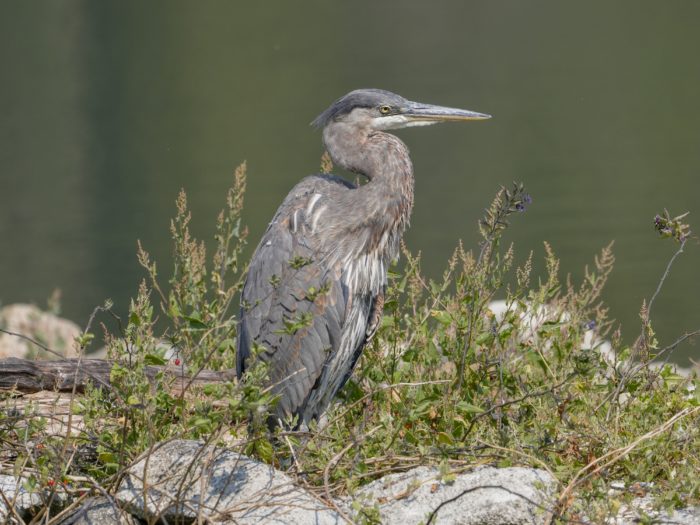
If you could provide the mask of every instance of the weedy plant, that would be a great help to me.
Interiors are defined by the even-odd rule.
[[[72,401],[73,411],[82,418],[82,431],[66,439],[48,436],[44,419],[24,414],[27,423],[21,429],[0,418],[0,431],[7,442],[19,443],[14,454],[17,471],[31,472],[30,480],[39,486],[60,478],[109,488],[136,456],[162,440],[174,437],[197,438],[230,445],[283,469],[330,500],[380,476],[424,464],[438,464],[446,482],[458,472],[482,464],[535,466],[549,471],[561,482],[558,502],[549,511],[552,519],[565,521],[584,515],[595,523],[615,512],[629,495],[608,496],[609,482],[653,482],[656,499],[665,507],[699,503],[700,442],[697,379],[681,377],[667,363],[654,364],[700,330],[686,334],[665,347],[656,339],[651,321],[652,307],[673,262],[693,237],[683,215],[673,218],[667,213],[655,217],[656,230],[680,244],[652,298],[641,309],[641,334],[632,345],[625,345],[601,302],[601,293],[614,264],[611,246],[603,248],[578,284],[560,279],[558,259],[548,244],[543,245],[546,274],[535,283],[532,278],[533,254],[516,268],[513,246],[501,246],[502,236],[513,217],[525,211],[532,200],[520,183],[500,190],[479,224],[481,244],[474,254],[458,244],[440,280],[427,279],[421,272],[421,257],[402,247],[404,263],[390,273],[383,320],[377,335],[364,352],[355,373],[322,423],[302,432],[280,431],[271,437],[263,424],[273,399],[264,387],[266,371],[262,363],[252,367],[243,383],[231,378],[200,388],[194,381],[204,371],[229,371],[235,366],[236,298],[246,273],[240,258],[247,234],[241,223],[245,177],[245,164],[238,168],[217,223],[214,256],[208,261],[204,244],[192,238],[189,229],[190,217],[184,192],[179,195],[171,232],[174,242],[174,270],[166,288],[161,281],[158,266],[139,244],[138,258],[147,273],[123,327],[118,319],[103,328],[113,366],[108,389],[95,387]],[[377,509],[357,507],[357,522],[376,522]],[[166,364],[179,369],[185,378],[180,384],[167,370],[151,367]],[[87,329],[81,343],[87,344],[92,336]],[[330,159],[324,158],[323,170],[330,171]],[[89,451],[91,461],[76,461]]]
[[[138,259],[148,276],[140,285],[138,297],[131,303],[127,327],[117,336],[107,335],[109,354],[116,362],[110,376],[111,392],[100,390],[96,402],[98,408],[103,401],[102,395],[121,400],[124,410],[118,420],[118,428],[106,429],[111,441],[107,456],[115,467],[114,451],[119,450],[119,464],[161,440],[177,436],[218,440],[226,435],[245,443],[248,452],[271,461],[271,446],[262,432],[264,417],[273,398],[262,388],[267,372],[262,362],[250,368],[245,382],[238,383],[233,376],[235,365],[236,306],[234,301],[244,281],[245,268],[240,259],[248,233],[241,223],[247,169],[244,163],[235,170],[233,187],[228,190],[225,207],[217,217],[214,253],[208,265],[205,243],[192,238],[189,228],[191,219],[185,192],[181,191],[176,201],[177,213],[170,228],[174,246],[174,266],[167,291],[160,284],[157,265],[139,243]],[[194,382],[204,370],[229,370],[228,380],[209,384],[202,388],[194,386]],[[148,380],[147,366],[167,364],[177,367],[184,377],[182,384],[174,388],[174,377],[161,370]],[[156,317],[155,310],[164,318],[160,322]],[[105,420],[93,419],[99,426]],[[154,335],[160,325],[159,336]]]
[[[305,435],[288,436],[290,462],[313,483],[323,483],[326,496],[343,493],[381,475],[426,463],[441,464],[447,473],[485,463],[503,466],[524,464],[546,469],[562,483],[558,504],[549,511],[552,519],[568,520],[584,514],[595,522],[616,511],[628,494],[613,499],[607,495],[610,481],[655,483],[657,500],[666,507],[698,502],[700,490],[696,475],[700,466],[699,402],[696,379],[679,377],[668,364],[655,363],[699,330],[661,348],[651,327],[650,308],[655,297],[642,307],[642,333],[633,345],[624,345],[618,330],[613,332],[600,296],[614,263],[611,245],[601,250],[579,284],[560,280],[558,260],[549,244],[545,244],[546,277],[532,284],[532,253],[521,267],[514,267],[514,246],[501,247],[502,235],[513,216],[525,210],[532,200],[521,185],[501,189],[479,225],[482,241],[476,256],[458,245],[440,281],[427,280],[420,271],[420,258],[404,248],[404,271],[391,274],[382,326],[375,340],[365,351],[351,381],[342,393],[343,399],[327,415],[328,422]],[[679,255],[691,234],[682,216],[671,219],[667,214],[656,220],[657,228],[680,243]],[[359,521],[373,522],[376,509],[357,508]]]
[[[162,284],[157,265],[139,243],[138,259],[147,274],[130,305],[128,319],[124,322],[113,313],[111,302],[95,310],[110,313],[109,320],[101,325],[112,366],[108,385],[90,385],[84,394],[70,398],[70,409],[75,416],[67,437],[52,436],[47,429],[47,418],[39,415],[31,405],[26,407],[21,426],[5,424],[3,437],[18,444],[9,455],[15,462],[15,470],[29,475],[30,488],[57,489],[56,478],[109,488],[138,455],[163,440],[174,437],[197,438],[215,442],[235,442],[249,453],[272,461],[272,447],[263,430],[263,420],[273,397],[262,388],[266,375],[264,364],[249,368],[245,382],[239,384],[234,378],[236,319],[234,301],[243,281],[245,267],[240,258],[247,234],[241,223],[246,168],[244,164],[235,171],[233,186],[227,193],[226,206],[217,218],[214,254],[208,261],[204,244],[192,238],[189,228],[191,218],[184,191],[176,198],[177,213],[171,224],[171,234],[174,242],[173,273],[166,286]],[[224,371],[217,381],[199,387],[198,377],[205,371]],[[90,331],[94,315],[79,342],[83,349],[95,336]]]

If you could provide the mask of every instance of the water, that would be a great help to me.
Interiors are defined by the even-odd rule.
[[[356,87],[382,87],[417,100],[493,113],[493,121],[405,130],[399,134],[411,149],[417,177],[415,211],[406,240],[413,251],[423,251],[426,272],[437,276],[459,238],[472,248],[478,243],[476,222],[500,185],[523,180],[535,200],[526,214],[517,217],[507,235],[523,260],[532,249],[541,262],[547,240],[562,259],[562,271],[577,280],[598,249],[614,240],[617,263],[604,297],[629,342],[637,335],[640,301],[651,296],[675,247],[655,237],[652,216],[665,207],[675,214],[691,210],[690,221],[700,230],[700,104],[697,97],[700,4],[696,2],[517,2],[320,2],[295,3],[278,0],[254,4],[213,2],[3,2],[0,6],[0,173],[0,300],[4,303],[27,301],[42,305],[55,287],[62,289],[63,314],[84,325],[93,308],[109,296],[124,313],[142,275],[134,256],[138,238],[167,271],[170,253],[168,227],[178,189],[186,188],[195,219],[194,233],[209,239],[234,167],[246,158],[249,170],[246,218],[254,244],[286,192],[301,177],[317,170],[322,149],[319,133],[307,124],[335,98]],[[693,241],[674,267],[655,306],[656,326],[663,342],[700,325],[700,247]],[[686,345],[673,355],[678,362],[700,357],[696,347]]]

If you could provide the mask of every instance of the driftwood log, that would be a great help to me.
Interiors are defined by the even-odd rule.
[[[65,392],[83,392],[87,383],[92,382],[94,386],[108,388],[110,384],[110,373],[114,365],[113,361],[101,359],[67,359],[48,361],[37,361],[15,358],[0,359],[0,391],[13,391],[21,393],[32,393],[44,391]],[[201,386],[235,380],[235,370],[214,371],[201,370],[193,377],[180,366],[146,366],[146,375],[152,382],[160,371],[172,376],[171,392],[180,393],[188,386]]]
[[[65,359],[50,361],[37,361],[15,358],[0,359],[0,394],[5,393],[0,399],[0,411],[6,416],[17,418],[14,424],[16,428],[24,428],[32,418],[44,418],[46,434],[57,436],[78,435],[85,431],[82,416],[73,409],[88,383],[101,388],[110,388],[110,373],[114,365],[113,361],[102,359]],[[147,366],[146,375],[155,386],[156,375],[160,372],[166,373],[166,380],[157,384],[158,389],[167,387],[173,395],[194,394],[190,387],[198,387],[235,380],[235,370],[216,371],[202,370],[193,377],[180,366]]]

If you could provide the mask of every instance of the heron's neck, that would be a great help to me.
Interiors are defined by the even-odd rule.
[[[412,164],[409,157],[408,148],[396,136],[376,131],[358,133],[356,129],[336,125],[327,127],[324,131],[324,143],[334,162],[344,168],[368,177],[369,182],[353,190],[336,194],[338,214],[327,216],[328,230],[336,234],[330,236],[334,246],[329,249],[339,261],[359,260],[363,257],[373,255],[381,262],[377,268],[384,268],[376,275],[381,275],[384,283],[386,265],[398,256],[400,239],[409,222],[413,204],[414,181]],[[352,237],[352,244],[346,241]]]
[[[372,196],[371,200],[383,205],[385,210],[395,205],[402,209],[395,211],[405,216],[406,221],[412,208],[414,186],[413,169],[407,146],[397,136],[374,130],[359,131],[354,127],[338,123],[325,128],[323,136],[325,145],[334,163],[352,172],[361,174],[369,179],[368,183],[357,190]],[[382,207],[378,206],[378,212]]]

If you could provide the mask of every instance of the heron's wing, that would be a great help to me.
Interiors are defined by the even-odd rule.
[[[276,414],[283,417],[301,413],[311,392],[322,374],[327,360],[340,346],[347,314],[348,294],[340,280],[339,270],[329,265],[327,254],[322,253],[312,231],[313,208],[327,191],[339,191],[329,186],[339,183],[311,176],[295,187],[281,206],[263,237],[252,259],[243,292],[237,363],[239,376],[245,369],[254,342],[263,347],[260,358],[269,364],[270,379],[274,391],[281,395]]]

